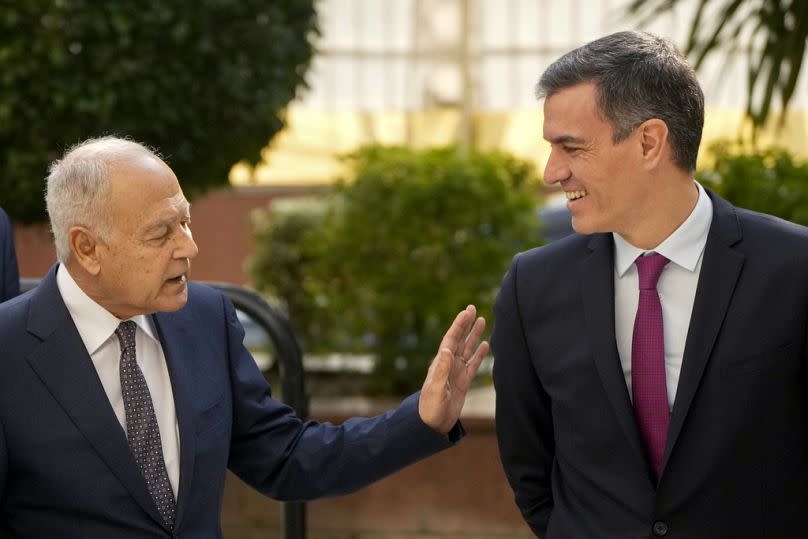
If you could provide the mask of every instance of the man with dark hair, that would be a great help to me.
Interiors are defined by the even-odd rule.
[[[8,216],[2,208],[0,208],[0,303],[19,294],[19,275],[16,256],[14,247],[11,223]]]
[[[547,539],[572,538],[797,538],[806,536],[804,521],[808,508],[808,229],[776,218],[736,208],[695,182],[693,176],[703,123],[703,95],[692,69],[670,42],[647,33],[622,32],[596,40],[561,57],[546,70],[538,83],[538,96],[544,99],[543,137],[552,145],[544,180],[565,190],[576,234],[514,257],[496,301],[492,345],[495,357],[496,423],[502,462],[522,514],[537,536]]]
[[[489,346],[479,340],[485,325],[470,305],[458,315],[438,348],[422,388],[396,408],[375,418],[355,418],[339,426],[300,420],[289,407],[273,399],[265,379],[243,344],[244,333],[231,303],[220,292],[188,281],[191,262],[198,252],[190,227],[190,207],[172,170],[152,150],[129,140],[107,137],[82,142],[52,165],[47,181],[47,206],[59,261],[37,288],[0,306],[0,537],[108,539],[113,538],[221,538],[220,513],[227,468],[263,494],[282,500],[303,500],[348,493],[454,444],[464,433],[458,420],[469,384]]]

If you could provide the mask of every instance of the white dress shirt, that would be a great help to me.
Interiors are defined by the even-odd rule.
[[[121,349],[119,341],[114,332],[122,321],[92,300],[77,284],[63,264],[57,270],[57,286],[91,359],[114,412],[125,432],[126,422],[119,373]],[[159,428],[163,454],[170,484],[176,499],[179,482],[179,433],[172,389],[164,354],[151,317],[140,315],[130,319],[137,324],[136,335],[136,359],[145,379],[151,395]]]
[[[698,189],[698,200],[691,214],[675,231],[653,250],[671,260],[663,270],[657,285],[662,307],[666,380],[669,407],[672,409],[678,385],[684,349],[700,273],[704,249],[713,215],[712,203],[701,185],[695,182]],[[615,245],[615,334],[621,363],[630,397],[631,393],[631,346],[639,295],[638,271],[634,262],[637,257],[647,252],[632,245],[617,233],[613,233]]]

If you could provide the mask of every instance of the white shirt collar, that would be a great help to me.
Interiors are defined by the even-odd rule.
[[[696,267],[705,247],[713,214],[713,204],[700,184],[694,181],[698,189],[698,200],[693,210],[686,220],[669,236],[658,246],[653,251],[663,255],[672,262],[691,272],[695,271]],[[615,269],[621,278],[638,257],[646,251],[632,245],[617,233],[613,233],[615,245]]]
[[[87,350],[90,355],[94,354],[112,335],[122,321],[94,301],[80,288],[64,265],[60,263],[56,277],[58,289]],[[151,318],[143,314],[131,318],[143,331],[148,336],[158,342]]]

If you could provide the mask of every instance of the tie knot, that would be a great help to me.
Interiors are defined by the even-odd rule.
[[[663,269],[669,260],[661,254],[655,252],[646,256],[642,255],[637,258],[635,262],[638,268],[639,280],[639,289],[656,289],[657,283]]]
[[[130,320],[128,321],[121,322],[115,332],[120,342],[122,350],[125,349],[134,348],[135,342],[136,323]]]

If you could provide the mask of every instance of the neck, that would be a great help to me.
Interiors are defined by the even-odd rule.
[[[689,173],[679,173],[674,181],[658,181],[650,197],[633,219],[634,224],[627,232],[619,231],[620,235],[630,243],[638,248],[646,250],[653,250],[675,231],[688,217],[692,212],[698,200],[699,192]]]
[[[63,263],[63,269],[66,269],[77,285],[86,295],[96,303],[121,320],[127,319],[138,313],[130,314],[120,309],[118,304],[110,298],[108,294],[105,294],[96,277],[83,268],[78,262],[71,258],[71,259]]]

